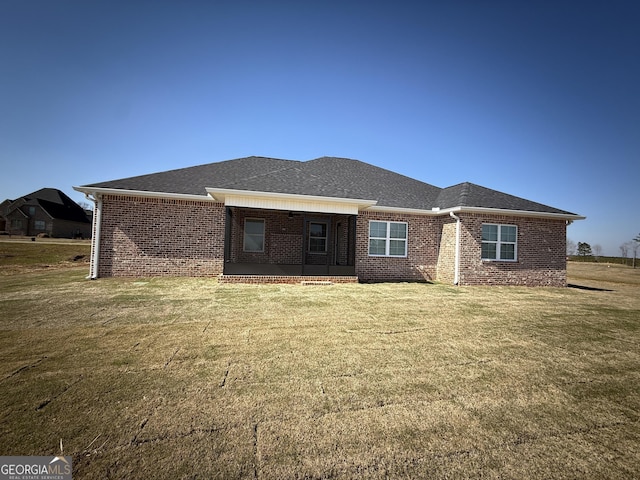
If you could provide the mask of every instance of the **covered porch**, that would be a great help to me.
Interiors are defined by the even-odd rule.
[[[316,212],[287,211],[238,207],[226,207],[224,263],[223,277],[228,281],[233,281],[230,276],[261,277],[281,277],[273,280],[279,283],[298,283],[285,277],[304,277],[311,281],[321,281],[326,277],[352,277],[357,281],[355,270],[356,226],[356,215]],[[347,278],[336,278],[338,282]]]
[[[358,213],[376,204],[376,200],[314,196],[306,194],[207,188],[207,192],[217,201],[225,204],[224,265],[220,280],[225,282],[286,283],[334,283],[357,282],[356,269],[356,229]]]

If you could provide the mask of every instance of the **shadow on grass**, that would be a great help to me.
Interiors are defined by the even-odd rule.
[[[569,288],[573,288],[583,290],[592,291],[607,292],[611,292],[614,290],[608,289],[586,286],[574,284],[567,284],[568,289]]]

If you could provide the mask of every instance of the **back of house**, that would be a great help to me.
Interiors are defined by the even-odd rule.
[[[222,282],[278,282],[323,281],[332,282],[435,281],[463,285],[566,285],[566,225],[583,216],[467,182],[442,188],[356,160],[326,156],[306,162],[259,157],[248,157],[76,187],[95,201],[91,271],[91,278],[110,276],[215,276]]]

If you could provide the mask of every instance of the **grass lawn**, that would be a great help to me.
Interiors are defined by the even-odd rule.
[[[436,284],[378,284],[318,286],[218,285],[215,280],[174,278],[84,280],[88,270],[69,263],[84,246],[69,246],[59,268],[0,266],[0,455],[54,455],[73,455],[74,478],[356,478],[640,478],[640,269],[592,264],[569,264],[569,282],[578,288],[460,287]]]

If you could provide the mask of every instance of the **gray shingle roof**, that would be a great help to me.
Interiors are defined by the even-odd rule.
[[[85,223],[90,223],[83,209],[63,192],[53,188],[44,188],[37,191],[21,197],[25,205],[39,205],[54,219],[71,221]],[[7,208],[11,209],[11,205]]]
[[[357,199],[376,200],[379,206],[430,210],[434,207],[447,208],[460,206],[493,208],[574,215],[571,213],[470,183],[464,183],[443,189],[379,167],[356,160],[333,157],[323,157],[305,162],[252,156],[243,158],[87,185],[83,188],[91,187],[207,196],[205,188],[217,188]]]
[[[479,207],[536,212],[553,213],[573,215],[572,213],[522,198],[467,182],[441,189],[435,206],[442,208],[448,208],[460,206],[467,207]]]

